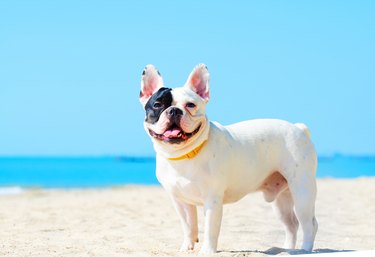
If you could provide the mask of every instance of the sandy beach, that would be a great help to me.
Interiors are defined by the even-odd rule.
[[[0,256],[151,256],[195,256],[202,244],[198,244],[195,251],[191,253],[178,253],[182,238],[182,234],[178,218],[166,193],[160,186],[125,186],[116,188],[71,190],[51,190],[33,189],[14,195],[0,195]],[[360,178],[351,180],[327,179],[318,180],[318,196],[316,207],[319,228],[315,245],[315,252],[324,253],[357,250],[375,250],[375,178]],[[225,206],[222,226],[217,256],[263,256],[289,253],[276,247],[282,246],[284,235],[282,227],[272,211],[272,207],[264,201],[261,194],[255,192],[236,203]],[[203,216],[201,207],[199,210],[200,239],[202,238]],[[301,242],[301,231],[299,231],[298,246]],[[298,253],[293,251],[288,254]]]

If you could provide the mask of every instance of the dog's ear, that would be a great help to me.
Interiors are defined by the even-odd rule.
[[[149,64],[145,68],[142,73],[141,81],[140,102],[144,105],[145,105],[147,101],[153,94],[154,93],[163,86],[163,80],[159,72],[153,65]]]
[[[210,100],[209,99],[209,73],[207,68],[205,64],[198,64],[193,70],[190,74],[186,83],[185,86],[189,88],[199,95],[200,97],[206,101]]]

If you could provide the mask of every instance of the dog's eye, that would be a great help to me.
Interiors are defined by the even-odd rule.
[[[186,105],[187,108],[195,108],[196,106],[194,103],[188,102]]]
[[[155,102],[153,106],[153,108],[158,109],[162,107],[162,104],[159,102]]]

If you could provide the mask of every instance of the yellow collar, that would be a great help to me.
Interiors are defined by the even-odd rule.
[[[203,147],[207,140],[205,141],[197,147],[188,153],[179,157],[172,158],[168,158],[168,160],[176,160],[191,159],[195,157],[200,151]]]

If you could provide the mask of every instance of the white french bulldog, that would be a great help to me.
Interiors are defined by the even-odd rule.
[[[206,65],[200,64],[194,68],[184,86],[172,89],[163,87],[163,80],[157,69],[151,65],[147,65],[142,74],[140,100],[146,112],[144,127],[152,139],[157,156],[156,174],[159,181],[169,194],[180,217],[184,234],[184,240],[180,250],[185,251],[194,249],[194,244],[198,242],[197,205],[203,205],[205,217],[204,238],[200,253],[213,253],[217,251],[218,238],[221,224],[223,204],[235,202],[251,192],[262,191],[267,202],[272,202],[275,211],[285,227],[286,237],[284,248],[295,249],[297,232],[300,222],[303,233],[302,249],[308,251],[312,250],[318,226],[315,216],[316,182],[315,177],[317,162],[316,152],[310,139],[307,127],[303,124],[293,124],[279,120],[250,120],[227,126],[223,126],[215,122],[209,122],[206,116],[205,107],[209,99],[209,75]]]

